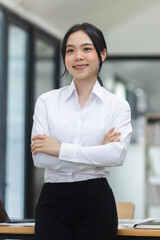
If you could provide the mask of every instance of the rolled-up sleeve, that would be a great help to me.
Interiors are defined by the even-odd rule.
[[[118,105],[112,117],[112,121],[111,128],[114,127],[116,132],[120,132],[121,134],[120,138],[120,142],[110,143],[104,145],[94,146],[83,146],[76,144],[65,143],[63,142],[60,149],[59,159],[72,162],[93,165],[99,167],[109,167],[118,166],[122,165],[126,156],[130,140],[132,130],[131,123],[131,113],[130,108],[127,102],[125,102],[125,105],[119,106]]]

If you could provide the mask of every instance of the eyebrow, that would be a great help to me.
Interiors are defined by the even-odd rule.
[[[91,43],[85,43],[80,46],[87,46],[85,45],[89,46],[87,45],[93,46],[93,44]],[[65,48],[70,47],[76,47],[74,45],[70,44],[69,44],[65,46],[67,47]]]

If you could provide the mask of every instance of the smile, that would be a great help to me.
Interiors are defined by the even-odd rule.
[[[89,64],[85,64],[81,65],[76,65],[72,67],[75,68],[77,70],[81,70],[85,69],[88,65]]]

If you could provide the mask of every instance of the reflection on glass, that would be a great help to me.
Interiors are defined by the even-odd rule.
[[[54,77],[56,69],[55,68],[55,53],[56,51],[54,47],[43,40],[38,38],[37,37],[35,44],[35,81],[34,92],[34,101],[35,103],[38,97],[38,96],[45,92],[52,90],[55,86],[54,84],[56,80]],[[36,205],[40,192],[42,185],[44,181],[44,176],[43,169],[34,168],[34,174],[33,172],[34,182],[33,180],[34,187],[33,185],[34,193],[34,206]]]
[[[4,170],[5,152],[5,144],[4,142],[5,134],[2,133],[5,132],[5,126],[4,128],[5,123],[4,118],[5,120],[5,99],[4,95],[5,95],[3,74],[4,70],[3,51],[3,42],[4,18],[3,12],[0,9],[0,131],[2,135],[0,139],[0,196],[2,201],[4,201],[4,196],[5,174]]]
[[[114,92],[115,94],[126,99],[126,89],[125,84],[121,83],[123,82],[118,81],[115,83]]]
[[[102,70],[102,78],[104,81],[104,86],[113,93],[117,82],[125,84],[126,92],[126,98],[130,105],[131,109],[132,124],[133,130],[131,140],[132,140],[128,150],[127,156],[122,168],[111,168],[111,174],[108,179],[115,195],[116,201],[132,201],[135,205],[135,211],[134,218],[141,219],[147,217],[151,217],[160,218],[160,187],[159,189],[160,177],[159,172],[154,169],[160,169],[159,153],[160,155],[160,144],[154,144],[154,141],[157,135],[158,141],[160,138],[160,125],[159,121],[160,117],[160,106],[159,108],[160,96],[159,92],[160,86],[159,78],[160,74],[159,60],[140,59],[134,60],[115,60],[113,61],[108,59],[104,64]],[[153,117],[147,125],[146,115]],[[151,141],[149,145],[148,140]],[[150,183],[147,186],[146,183]]]
[[[7,131],[6,154],[6,184],[7,182],[6,191],[6,205],[9,216],[14,217],[23,217],[24,191],[24,143],[25,121],[25,90],[26,68],[26,56],[27,50],[26,46],[27,42],[27,34],[25,31],[14,25],[10,24],[9,29],[9,34],[8,57],[8,71],[7,104]]]
[[[2,66],[3,68],[2,59],[2,48],[3,34],[3,19],[4,17],[2,12],[0,9],[0,82],[2,79],[2,73],[3,71]],[[0,85],[0,94],[2,93],[1,84]],[[0,96],[1,98],[1,95]]]
[[[42,40],[37,38],[36,40],[35,49],[35,73],[35,91],[34,95],[35,101],[36,101],[39,95],[54,88],[54,80],[55,82],[54,75],[55,68],[54,61],[55,51],[54,47]]]

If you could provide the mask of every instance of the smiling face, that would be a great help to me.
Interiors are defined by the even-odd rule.
[[[88,35],[84,32],[84,31],[80,30],[78,31],[73,33],[69,35],[66,46],[65,63],[67,69],[74,78],[74,82],[75,81],[81,80],[96,81],[100,61],[97,53],[92,41]],[[103,62],[105,58],[105,52],[103,51],[101,55],[102,59]]]

